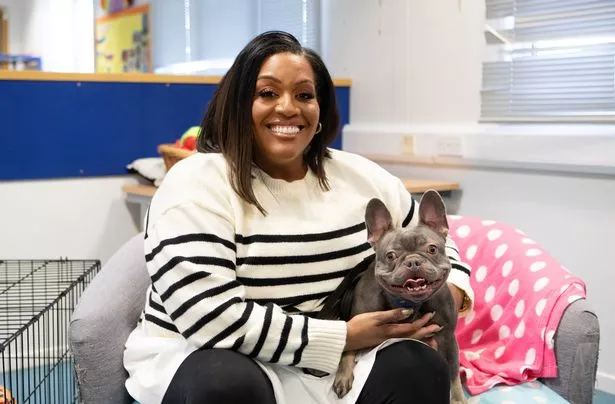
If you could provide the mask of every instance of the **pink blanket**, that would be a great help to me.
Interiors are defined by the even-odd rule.
[[[472,267],[471,284],[475,293],[475,309],[459,320],[456,332],[460,348],[461,371],[470,394],[479,394],[500,383],[511,385],[534,380],[540,377],[557,377],[557,372],[554,345],[554,334],[564,311],[570,303],[586,296],[586,287],[582,280],[572,275],[543,249],[522,232],[505,224],[468,217],[449,216],[450,235],[458,245],[461,258]]]

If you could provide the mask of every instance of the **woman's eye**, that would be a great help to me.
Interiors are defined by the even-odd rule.
[[[313,93],[309,92],[303,92],[298,95],[298,98],[302,100],[307,101],[311,100],[315,98],[315,96]]]
[[[388,253],[387,251],[386,257],[388,261],[392,261],[396,259],[397,258],[397,254],[396,256],[395,252],[389,251]]]
[[[265,98],[271,98],[275,97],[276,93],[272,90],[266,89],[267,90],[262,90],[259,92],[259,96]]]
[[[428,252],[431,254],[436,254],[438,250],[437,246],[436,246],[432,244],[428,246]]]

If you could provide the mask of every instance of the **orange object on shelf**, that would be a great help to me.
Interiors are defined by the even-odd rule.
[[[158,152],[163,158],[165,165],[167,171],[177,162],[184,158],[188,157],[196,152],[195,150],[190,150],[179,147],[173,144],[162,144],[158,146]]]

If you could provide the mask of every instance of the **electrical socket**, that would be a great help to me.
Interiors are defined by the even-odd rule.
[[[414,136],[410,135],[402,137],[402,153],[408,155],[414,155],[415,153],[415,141]]]
[[[449,135],[447,136],[439,136],[437,143],[437,151],[438,155],[445,156],[463,157],[463,142],[461,136],[453,136]]]

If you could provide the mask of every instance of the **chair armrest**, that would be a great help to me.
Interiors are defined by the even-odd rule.
[[[72,316],[69,327],[69,345],[75,361],[75,372],[79,387],[80,401],[87,404],[98,403],[131,403],[132,401],[124,386],[127,374],[123,366],[123,355],[125,343],[130,333],[134,328],[144,307],[147,287],[151,283],[146,269],[143,245],[143,234],[138,234],[121,247],[103,267],[84,291]]]
[[[599,351],[600,332],[598,319],[594,311],[584,298],[574,302],[566,309],[555,334],[555,347],[558,372],[558,378],[541,379],[542,382],[573,404],[591,404],[595,385]]]

